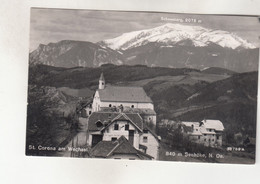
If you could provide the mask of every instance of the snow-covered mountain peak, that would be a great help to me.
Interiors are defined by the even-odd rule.
[[[210,43],[214,43],[220,45],[220,46],[234,49],[238,47],[249,49],[255,48],[256,47],[245,40],[232,33],[226,31],[218,30],[207,29],[203,27],[199,26],[182,25],[180,24],[167,23],[158,27],[142,30],[125,33],[115,38],[105,40],[101,43],[115,50],[120,50],[120,49],[124,50],[147,44],[147,43],[151,42],[155,42],[164,43],[171,45],[184,40],[192,40],[194,46],[198,46],[201,47],[206,46]]]

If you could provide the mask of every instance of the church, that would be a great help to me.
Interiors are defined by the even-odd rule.
[[[95,93],[92,105],[92,112],[105,111],[109,109],[118,108],[125,112],[132,112],[142,114],[144,119],[146,119],[152,122],[155,126],[156,122],[156,114],[154,110],[154,106],[152,100],[147,95],[142,87],[124,86],[118,86],[106,85],[105,79],[103,74],[102,72],[99,81],[99,86]]]

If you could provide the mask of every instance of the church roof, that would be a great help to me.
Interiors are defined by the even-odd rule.
[[[131,102],[148,103],[152,103],[152,100],[147,95],[142,87],[135,87],[117,86],[106,86],[105,89],[100,89],[98,90],[100,98],[101,101],[116,102]]]

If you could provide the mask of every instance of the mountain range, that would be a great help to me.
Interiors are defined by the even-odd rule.
[[[150,29],[143,30],[130,32],[129,33],[125,33],[118,37],[112,39],[108,39],[99,43],[115,50],[125,50],[136,47],[144,45],[151,42],[164,43],[167,45],[175,44],[184,40],[191,40],[192,45],[196,47],[203,47],[207,46],[211,43],[214,43],[222,47],[230,48],[235,49],[239,47],[248,49],[252,49],[256,47],[245,40],[232,33],[226,31],[218,30],[207,29],[203,27],[199,26],[194,26],[175,24],[169,23],[164,25]]]
[[[259,49],[245,40],[232,33],[226,31],[206,29],[200,26],[192,26],[176,24],[166,24],[161,26],[149,29],[125,33],[118,37],[101,41],[96,43],[81,41],[64,40],[56,43],[50,43],[46,45],[40,44],[37,49],[30,53],[29,58],[29,65],[42,64],[59,67],[66,67],[68,68],[81,66],[86,67],[98,67],[104,64],[109,64],[123,65],[121,64],[132,65],[140,64],[153,67],[157,66],[175,68],[193,68],[202,70],[208,67],[219,67],[224,68],[238,72],[254,71],[258,69],[258,65]]]

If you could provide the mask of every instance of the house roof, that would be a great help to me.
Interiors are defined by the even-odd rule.
[[[89,117],[88,126],[88,130],[91,131],[98,131],[102,130],[106,127],[107,127],[112,123],[115,121],[120,120],[124,120],[129,121],[140,130],[142,131],[143,129],[143,121],[140,115],[136,113],[127,113],[109,112],[93,112]],[[96,124],[99,120],[104,126],[98,127]],[[107,126],[104,125],[108,124],[107,125]]]
[[[108,127],[114,122],[118,120],[129,121],[138,129],[141,131],[143,130],[143,121],[140,115],[136,113],[118,113],[118,115],[113,119],[111,121],[107,126],[102,129],[103,130],[104,130]]]
[[[221,121],[217,120],[203,120],[203,127],[202,125],[201,127],[199,122],[182,122],[182,124],[186,125],[184,126],[184,130],[187,132],[191,132],[191,135],[195,135],[210,134],[217,134],[213,131],[214,132],[207,130],[210,129],[214,129],[216,131],[223,131],[224,129],[224,127]],[[192,128],[192,124],[193,125],[195,130],[197,128],[199,129],[199,133],[198,131],[193,131]]]
[[[199,126],[199,122],[187,122],[183,121],[182,124],[186,125],[185,126],[191,127],[193,125],[195,126],[193,127],[198,126]]]
[[[125,107],[124,105],[123,112],[126,113],[137,113],[141,115],[156,115],[156,112],[154,110],[147,108],[135,108]],[[119,112],[117,111],[119,110],[114,107],[100,107],[101,111],[104,112]]]
[[[118,140],[114,141],[102,141],[97,144],[90,152],[90,155],[94,157],[100,157],[107,158],[116,154],[129,154],[138,156],[141,159],[152,159],[153,157],[138,150],[134,148],[124,136],[121,136]]]
[[[216,133],[215,132],[211,132],[206,129],[206,127],[201,127],[200,130],[201,133],[204,134],[215,135]]]
[[[156,112],[154,110],[147,108],[124,108],[124,112],[135,113],[139,113],[141,115],[156,115]]]
[[[182,122],[183,126],[184,124],[183,128],[185,132],[193,132],[192,126],[193,124],[194,128],[199,128],[199,122]]]
[[[115,146],[117,146],[118,143],[117,142],[109,141],[100,141],[98,144],[91,149],[90,154],[92,156],[99,157],[103,157],[103,158],[107,157],[107,156]]]
[[[98,127],[97,128],[96,124],[99,120],[103,125],[110,123],[108,122],[110,121],[116,117],[119,113],[101,112],[94,112],[89,116],[88,125],[88,130],[91,131],[100,131],[103,127],[104,126]]]
[[[224,129],[223,123],[221,121],[217,120],[212,120],[206,119],[202,121],[204,124],[205,128],[210,129],[215,129],[217,131],[223,131]]]
[[[101,101],[114,102],[131,102],[148,103],[152,103],[152,100],[147,95],[142,87],[135,87],[117,86],[107,86],[103,89],[99,89],[97,90],[99,94],[100,98]]]

